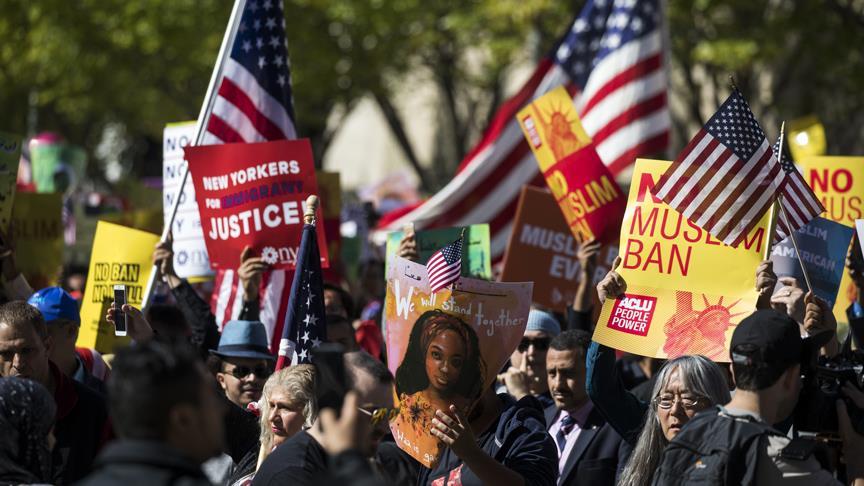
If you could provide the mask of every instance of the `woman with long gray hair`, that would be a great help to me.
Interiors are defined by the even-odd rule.
[[[634,450],[621,475],[619,485],[632,486],[641,486],[650,484],[666,445],[695,414],[712,406],[726,403],[731,399],[726,378],[723,371],[716,363],[701,355],[694,356],[682,356],[667,362],[660,371],[652,391],[650,406],[644,415],[645,419]]]
[[[586,359],[586,389],[593,403],[603,414],[609,423],[634,449],[624,469],[619,475],[619,485],[645,485],[650,484],[665,446],[696,413],[712,406],[725,404],[730,400],[729,385],[724,371],[715,363],[703,356],[684,356],[668,361],[657,374],[649,403],[644,402],[625,389],[615,371],[615,350],[592,341]],[[621,263],[617,257],[612,269],[596,287],[601,304],[607,298],[614,298],[626,292],[626,282],[614,269]]]

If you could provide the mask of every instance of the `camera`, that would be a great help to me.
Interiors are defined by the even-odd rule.
[[[805,339],[804,353],[801,370],[803,383],[794,415],[794,424],[797,431],[838,438],[839,429],[836,405],[838,399],[844,400],[853,426],[858,433],[864,434],[864,410],[859,409],[852,401],[841,393],[843,385],[848,383],[860,390],[864,390],[864,350],[852,350],[848,338],[841,353],[833,357],[819,356],[819,348],[825,344],[825,337],[817,335]]]

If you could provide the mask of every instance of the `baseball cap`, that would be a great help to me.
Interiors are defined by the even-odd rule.
[[[730,345],[732,362],[747,365],[777,365],[786,366],[800,363],[802,358],[803,343],[797,322],[787,315],[773,310],[758,310],[739,323],[733,334]]]
[[[77,301],[68,293],[60,287],[48,287],[35,292],[28,300],[28,304],[36,308],[42,313],[46,323],[59,319],[64,319],[81,324]]]
[[[542,331],[554,337],[560,334],[561,331],[559,322],[553,314],[537,309],[530,309],[527,322],[526,331]]]

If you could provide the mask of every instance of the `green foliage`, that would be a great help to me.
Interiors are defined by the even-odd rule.
[[[0,22],[0,101],[5,109],[0,131],[56,130],[93,152],[107,126],[121,126],[128,143],[119,158],[132,175],[160,173],[161,133],[165,123],[197,117],[230,12],[231,0],[6,0]],[[419,79],[432,82],[440,94],[438,149],[429,188],[443,184],[506,95],[504,84],[511,67],[518,62],[532,63],[547,51],[585,1],[510,0],[292,0],[285,5],[298,125],[302,134],[311,138],[319,161],[334,133],[333,114],[348,111],[361,97],[372,95],[383,106]],[[768,0],[667,0],[673,71],[678,74],[670,96],[685,109],[675,111],[676,138],[686,139],[728,91],[728,76],[733,73],[766,126],[813,112],[825,122],[831,151],[848,153],[864,149],[862,100],[864,81],[864,11],[861,0],[794,1]],[[403,122],[396,110],[389,121],[396,131]],[[406,140],[402,150],[408,155],[414,150]]]

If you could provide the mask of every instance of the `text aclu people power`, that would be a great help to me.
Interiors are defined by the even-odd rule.
[[[303,222],[302,217],[305,197],[318,192],[309,140],[283,141],[274,142],[191,147],[185,149],[192,177],[211,265],[215,268],[233,268],[237,263],[237,256],[248,244],[268,262],[278,268],[294,268]],[[322,266],[328,263],[323,227],[318,227],[319,250],[322,256]]]

